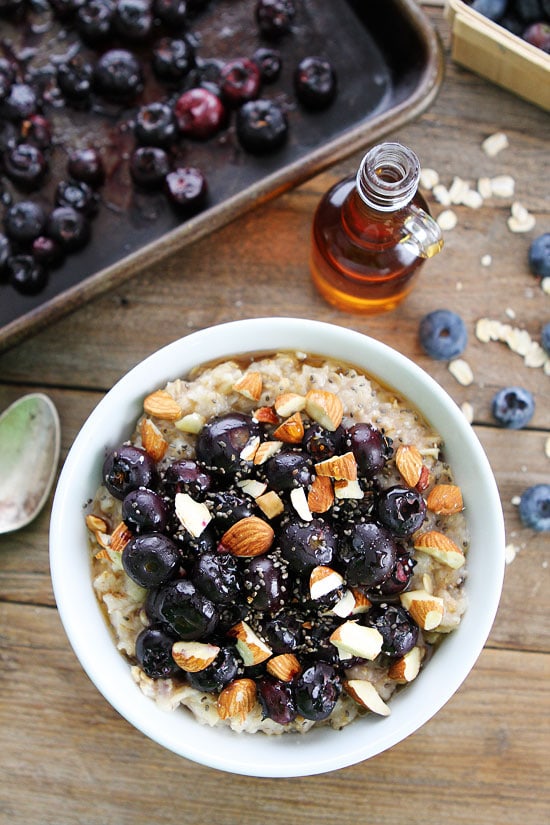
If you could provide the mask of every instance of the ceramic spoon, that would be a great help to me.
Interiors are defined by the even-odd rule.
[[[14,402],[0,417],[0,534],[18,530],[32,521],[38,514],[44,505],[51,489],[58,465],[60,446],[60,426],[57,410],[49,398],[41,393],[27,395]]]

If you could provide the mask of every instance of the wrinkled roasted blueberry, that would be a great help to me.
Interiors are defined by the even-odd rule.
[[[62,248],[68,251],[73,251],[79,249],[87,243],[90,235],[90,226],[88,220],[82,213],[71,207],[67,206],[61,206],[54,209],[50,214],[48,218],[46,229],[47,234],[60,244]]]
[[[67,170],[70,176],[77,180],[82,181],[94,187],[101,185],[105,177],[105,172],[102,159],[100,154],[95,148],[83,148],[85,149],[75,150],[70,154],[67,166]]]
[[[401,657],[411,650],[418,640],[419,630],[418,626],[405,609],[398,605],[388,605],[380,604],[372,608],[368,613],[366,619],[368,625],[377,629],[383,637],[382,652],[392,657]]]
[[[182,134],[193,139],[204,140],[210,138],[222,129],[226,122],[227,117],[225,108],[219,97],[211,91],[203,87],[197,87],[184,92],[177,100],[174,107],[174,115],[179,129]]]
[[[47,163],[45,158],[41,151],[35,146],[28,144],[20,144],[10,149],[4,154],[4,168],[7,176],[21,189],[25,191],[30,191],[38,188],[47,170]]]
[[[194,50],[189,41],[183,38],[172,39],[170,38],[163,38],[158,42],[153,50],[152,57],[152,63],[153,69],[158,78],[164,81],[175,82],[179,81],[187,75],[194,64]]]
[[[391,440],[384,436],[382,432],[369,423],[358,423],[349,428],[345,433],[344,442],[347,448],[352,451],[357,463],[360,475],[370,479],[384,467],[386,462],[391,458],[393,451],[391,445]]]
[[[199,434],[196,446],[196,453],[198,460],[208,468],[221,473],[235,473],[242,467],[241,452],[251,439],[262,435],[258,423],[253,420],[251,416],[239,413],[230,413],[225,415],[212,418],[204,426]]]
[[[168,174],[165,179],[165,191],[172,206],[183,214],[191,215],[201,210],[207,201],[208,193],[208,187],[206,179],[201,170],[195,167],[179,167]]]
[[[360,522],[349,526],[341,531],[338,546],[338,555],[345,566],[345,577],[348,584],[363,586],[368,588],[377,586],[389,577],[395,565],[398,552],[398,545],[389,530],[373,522]]]
[[[415,532],[422,524],[425,518],[426,510],[426,504],[421,494],[412,489],[396,485],[382,492],[378,500],[377,513],[381,522],[398,537],[408,536]]]
[[[292,688],[290,684],[266,675],[256,680],[256,684],[258,692],[258,697],[262,708],[263,718],[267,717],[279,724],[284,725],[289,724],[295,720],[297,715],[297,710]]]
[[[282,67],[282,60],[281,53],[276,49],[264,47],[260,47],[254,53],[252,58],[259,68],[262,83],[267,84],[273,83],[279,78]]]
[[[163,532],[167,526],[168,518],[168,511],[164,500],[156,492],[141,486],[127,494],[122,503],[122,519],[130,530],[135,534],[154,532]]]
[[[77,211],[89,216],[94,214],[97,210],[98,206],[98,200],[97,196],[91,187],[83,181],[60,181],[56,189],[55,200],[57,206],[65,206],[73,208]]]
[[[224,61],[213,57],[203,58],[197,55],[195,61],[195,65],[191,72],[189,81],[192,88],[206,88],[216,95],[220,96],[220,80],[221,72],[224,66]]]
[[[177,638],[174,634],[169,633],[163,625],[153,625],[140,632],[136,639],[135,651],[137,662],[146,675],[153,679],[167,678],[182,672],[172,657],[172,647]]]
[[[247,101],[255,99],[259,93],[261,81],[260,69],[255,62],[247,58],[237,58],[230,61],[224,65],[220,75],[220,87],[223,98],[230,106],[238,106]]]
[[[280,547],[282,556],[287,560],[292,570],[302,573],[309,571],[317,565],[330,565],[337,546],[337,539],[331,527],[320,519],[316,518],[308,522],[302,522],[298,520],[292,520],[282,525],[279,537]]]
[[[12,205],[7,211],[4,220],[4,224],[7,235],[13,240],[22,244],[26,244],[30,243],[42,233],[46,220],[46,215],[43,209],[39,204],[32,201],[22,201]]]
[[[177,493],[187,493],[193,498],[201,502],[212,487],[212,476],[201,467],[197,462],[192,459],[182,459],[172,463],[166,468],[163,480],[163,487],[167,494],[173,499]]]
[[[37,95],[33,88],[28,84],[15,82],[11,85],[7,94],[2,102],[0,110],[3,117],[15,121],[25,120],[37,111],[38,104]]]
[[[46,267],[52,267],[60,263],[63,258],[63,251],[61,247],[57,242],[45,235],[40,235],[33,240],[32,247],[32,255],[36,262]]]
[[[216,551],[218,543],[218,536],[210,525],[204,529],[198,537],[194,537],[186,530],[179,525],[179,532],[175,532],[173,536],[174,540],[177,544],[184,560],[184,567],[190,570],[194,565],[199,554]]]
[[[264,555],[252,559],[247,565],[243,573],[243,584],[248,603],[253,609],[275,613],[282,607],[285,601],[286,591],[285,581],[287,576],[280,561],[270,556]]]
[[[134,536],[125,546],[122,552],[122,564],[125,571],[130,578],[140,586],[146,588],[155,588],[167,582],[178,572],[180,557],[177,547],[167,536],[157,532],[152,532]]]
[[[171,29],[179,29],[185,27],[187,20],[187,5],[186,0],[154,0],[153,5],[153,11],[156,17]]]
[[[19,293],[27,295],[32,295],[38,293],[46,286],[48,278],[46,270],[30,255],[12,255],[6,262],[5,269],[9,282]]]
[[[150,3],[145,0],[118,0],[113,22],[114,28],[119,35],[123,38],[132,41],[142,41],[148,38],[152,31],[153,25],[153,16],[151,10]]]
[[[208,506],[217,526],[224,531],[230,526],[240,520],[248,517],[254,514],[256,510],[253,500],[249,497],[230,491],[223,490],[209,494],[208,499]]]
[[[305,718],[316,721],[320,721],[327,718],[332,712],[340,695],[342,687],[338,671],[327,662],[319,661],[308,666],[295,681],[294,688],[297,711]]]
[[[129,492],[140,487],[155,488],[158,476],[155,463],[142,448],[124,444],[108,453],[105,459],[102,470],[102,477],[103,483],[112,495],[119,500],[123,500]]]
[[[192,579],[195,586],[208,598],[214,603],[231,604],[238,598],[241,590],[239,568],[236,558],[228,553],[219,553],[215,551],[208,551],[200,554],[193,570]]]
[[[218,692],[227,684],[235,679],[238,675],[239,669],[242,665],[242,661],[238,655],[234,646],[226,646],[221,648],[215,660],[211,664],[201,671],[197,672],[191,672],[187,674],[187,681],[195,689],[206,692]]]
[[[327,59],[315,56],[310,56],[301,60],[294,74],[294,87],[296,96],[301,104],[310,110],[321,110],[327,108],[335,99],[337,92],[337,81],[336,74],[332,65]]]
[[[138,148],[131,154],[129,166],[131,176],[134,182],[139,186],[148,189],[160,188],[162,185],[169,171],[169,159],[165,150],[156,146],[143,146]]]
[[[95,45],[101,43],[109,38],[112,32],[112,27],[116,9],[116,5],[114,0],[88,0],[78,11],[76,15],[76,27],[83,40]]]
[[[94,74],[94,69],[92,65],[83,54],[79,53],[70,57],[67,61],[60,64],[57,69],[57,82],[60,89],[67,101],[73,106],[80,108],[84,108],[89,105],[89,100],[92,89]]]
[[[138,59],[129,51],[122,49],[113,49],[106,52],[99,58],[94,71],[94,79],[99,93],[107,98],[116,102],[129,102],[141,91],[143,84],[142,70]]]
[[[48,149],[51,145],[52,140],[51,125],[49,121],[41,115],[37,114],[33,114],[21,124],[21,134],[24,142],[35,146],[41,150]]]
[[[152,591],[151,598],[147,600],[146,609],[150,610],[164,622],[183,640],[193,640],[203,638],[211,634],[217,625],[218,615],[215,605],[197,590],[190,580],[180,579],[165,585],[156,591]]]
[[[134,133],[138,142],[143,145],[166,146],[172,143],[176,136],[176,125],[173,116],[172,109],[167,104],[157,101],[141,107],[137,113],[134,129]]]
[[[344,434],[343,428],[339,427],[334,431],[329,431],[316,422],[306,429],[302,440],[302,444],[305,449],[313,458],[316,463],[337,454],[341,447]]]
[[[264,469],[266,478],[271,489],[278,491],[288,490],[299,487],[306,487],[313,481],[314,475],[312,458],[307,454],[302,452],[286,451],[281,450],[265,462]]]
[[[303,628],[298,618],[290,613],[283,610],[278,613],[272,618],[266,621],[263,626],[263,637],[267,643],[275,653],[282,653],[294,651],[299,647],[302,641]]]
[[[255,11],[255,17],[260,33],[265,37],[269,39],[278,39],[290,31],[292,23],[296,13],[296,9],[294,0],[257,0]]]
[[[242,147],[248,152],[261,155],[279,149],[286,141],[288,134],[288,123],[286,115],[282,108],[272,100],[264,99],[255,99],[244,104],[237,110],[236,121],[236,130],[238,139]]]

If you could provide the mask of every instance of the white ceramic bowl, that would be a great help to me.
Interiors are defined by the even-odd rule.
[[[454,401],[419,367],[389,347],[349,329],[308,320],[287,318],[263,318],[234,322],[199,331],[169,345],[144,360],[123,377],[102,400],[81,429],[64,464],[53,505],[50,540],[51,572],[59,613],[72,646],[88,676],[116,710],[145,735],[175,753],[211,767],[245,775],[288,777],[321,773],[358,763],[398,743],[430,719],[454,694],[476,662],[491,629],[500,596],[504,569],[504,527],[498,491],[488,461],[473,431]],[[225,728],[210,728],[199,724],[186,711],[164,712],[143,695],[131,678],[129,665],[117,650],[92,590],[89,552],[82,506],[92,497],[98,485],[105,446],[128,438],[140,413],[144,396],[169,380],[185,375],[192,367],[211,360],[242,353],[296,349],[340,359],[364,369],[408,398],[444,437],[446,454],[463,491],[471,536],[466,589],[470,605],[458,629],[446,639],[418,678],[391,700],[392,713],[387,719],[370,714],[340,731],[319,727],[302,736],[293,734],[278,736],[237,734]]]

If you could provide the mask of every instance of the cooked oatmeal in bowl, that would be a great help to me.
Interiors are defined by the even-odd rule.
[[[346,330],[290,319],[264,321],[281,329],[265,348],[252,347],[253,336],[234,354],[225,342],[190,358],[179,341],[183,369],[171,371],[157,352],[158,373],[144,368],[141,394],[135,392],[117,431],[103,434],[93,461],[93,485],[82,517],[87,546],[89,585],[116,656],[140,695],[139,710],[166,721],[210,742],[208,753],[194,754],[187,742],[170,742],[150,724],[137,726],[181,754],[230,770],[263,775],[295,775],[326,770],[326,754],[315,768],[280,761],[278,748],[259,764],[229,765],[210,746],[239,734],[235,748],[264,755],[273,740],[306,742],[307,762],[325,736],[342,738],[327,741],[339,767],[383,749],[403,728],[403,708],[413,704],[430,718],[446,695],[420,694],[442,675],[443,660],[473,616],[479,631],[478,585],[471,586],[476,567],[474,542],[479,531],[480,510],[462,480],[464,463],[444,427],[434,426],[440,399],[403,391],[394,376],[366,368],[382,362],[348,346],[370,340]],[[310,335],[281,335],[292,327],[342,336],[340,353],[332,341]],[[353,729],[373,740],[357,747]],[[228,326],[252,331],[253,321]],[[388,726],[387,736],[370,726],[374,724]],[[471,649],[463,659],[473,664]]]

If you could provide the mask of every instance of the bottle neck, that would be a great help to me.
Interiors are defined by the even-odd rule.
[[[383,212],[395,212],[405,207],[412,199],[417,191],[420,174],[420,164],[414,152],[401,144],[388,142],[371,148],[363,158],[356,176],[356,190],[362,201],[372,209]]]

